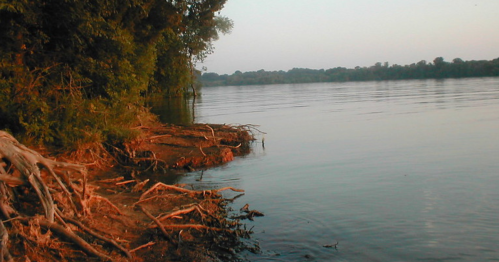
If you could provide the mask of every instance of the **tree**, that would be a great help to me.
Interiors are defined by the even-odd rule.
[[[454,59],[452,63],[446,63],[442,57],[438,57],[433,60],[434,64],[428,63],[424,60],[404,66],[394,64],[390,67],[387,61],[383,65],[380,61],[369,67],[361,67],[357,66],[352,69],[342,67],[338,67],[325,70],[321,69],[317,70],[298,68],[294,68],[286,72],[282,71],[277,71],[269,72],[262,70],[255,72],[245,72],[237,71],[231,75],[218,76],[212,73],[206,73],[201,76],[201,81],[206,85],[235,85],[258,84],[297,83],[319,82],[358,81],[386,80],[403,79],[420,79],[450,77],[468,77],[495,76],[499,75],[499,59],[495,59],[491,61],[464,61],[458,58]]]
[[[168,95],[181,95],[194,81],[193,63],[213,51],[211,41],[217,40],[218,32],[227,33],[233,25],[229,18],[215,16],[227,0],[103,0],[76,1],[58,0],[35,1],[21,0],[1,0],[0,5],[0,99],[5,102],[0,107],[0,126],[35,142],[48,142],[60,145],[75,145],[98,140],[121,140],[132,134],[128,128],[137,124],[141,114],[147,114],[143,107],[146,96],[155,94]]]

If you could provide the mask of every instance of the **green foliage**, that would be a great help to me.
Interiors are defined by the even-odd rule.
[[[499,58],[489,61],[464,61],[459,58],[455,58],[452,63],[447,62],[441,57],[437,57],[431,64],[423,60],[419,62],[404,66],[396,65],[389,66],[386,61],[384,64],[378,63],[370,67],[358,67],[351,69],[340,67],[324,70],[319,70],[296,68],[286,71],[272,71],[272,72],[261,70],[254,72],[244,72],[237,71],[231,75],[219,75],[215,73],[205,73],[199,78],[204,86],[245,85],[268,84],[300,83],[323,82],[360,81],[385,80],[416,79],[437,78],[455,78],[472,77],[499,76]]]
[[[0,129],[7,129],[33,143],[48,143],[60,146],[75,148],[85,143],[96,142],[116,143],[130,138],[137,134],[129,129],[151,113],[143,109],[147,96],[182,95],[193,82],[193,61],[211,51],[211,42],[217,38],[219,31],[223,33],[229,32],[232,24],[227,18],[219,18],[215,15],[223,6],[226,0],[192,0],[186,1],[164,0],[92,0],[88,1],[60,0],[32,1],[24,0],[0,0],[0,102]]]

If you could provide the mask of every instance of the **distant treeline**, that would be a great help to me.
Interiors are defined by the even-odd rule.
[[[263,70],[241,73],[243,72],[237,71],[231,75],[226,74],[220,75],[213,73],[205,73],[199,78],[204,86],[252,85],[266,84],[304,83],[319,82],[369,81],[378,80],[426,79],[431,78],[455,78],[474,77],[499,76],[499,58],[493,60],[465,61],[459,58],[455,58],[452,62],[446,62],[442,57],[438,57],[433,60],[433,63],[428,63],[424,60],[408,65],[403,66],[394,64],[390,66],[388,62],[382,63],[379,62],[372,66],[368,67],[357,67],[350,69],[342,67],[338,67],[326,70],[322,69],[318,70],[313,69],[295,68],[288,71],[267,71]]]

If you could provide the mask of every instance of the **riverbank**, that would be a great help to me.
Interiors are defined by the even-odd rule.
[[[152,128],[142,127],[144,135],[140,138],[125,145],[128,150],[136,157],[131,161],[135,161],[135,165],[146,167],[148,165],[153,164],[155,168],[172,169],[185,169],[191,171],[200,168],[205,168],[220,165],[232,161],[234,156],[238,156],[248,153],[250,149],[249,144],[253,139],[249,126],[237,126],[206,124],[197,124],[188,126],[172,125],[164,125]]]
[[[248,153],[253,137],[249,126],[236,126],[196,124],[187,126],[164,125],[151,127],[140,126],[141,136],[120,146],[108,146],[99,150],[90,148],[76,154],[59,156],[58,161],[71,158],[84,162],[77,173],[75,168],[56,172],[62,179],[68,190],[61,190],[45,171],[62,167],[57,164],[43,168],[41,177],[48,187],[55,206],[55,221],[50,221],[42,208],[37,204],[36,195],[28,184],[17,185],[13,190],[24,192],[10,203],[16,213],[6,212],[9,222],[5,222],[9,238],[7,249],[14,261],[63,261],[86,260],[141,261],[206,261],[233,260],[239,250],[255,248],[242,245],[241,239],[249,236],[250,232],[245,230],[238,220],[229,219],[226,205],[244,190],[233,188],[225,188],[201,191],[191,190],[188,185],[168,185],[154,182],[146,176],[152,172],[167,173],[172,170],[191,170],[216,166],[229,162],[236,156]],[[15,172],[14,161],[5,161],[11,176]],[[49,152],[44,152],[44,157],[51,160]]]

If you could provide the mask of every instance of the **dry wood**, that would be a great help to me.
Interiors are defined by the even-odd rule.
[[[120,185],[123,185],[131,183],[135,183],[138,181],[134,180],[129,180],[125,181],[116,183],[114,184],[118,186]]]
[[[96,195],[92,195],[88,201],[89,203],[93,200],[97,200],[102,201],[106,203],[118,213],[118,214],[123,215],[124,215],[118,207],[117,207],[111,202],[106,198]]]
[[[127,257],[131,259],[133,257],[132,256],[129,251],[120,245],[114,240],[106,237],[98,233],[86,226],[82,223],[81,222],[71,218],[67,217],[63,218],[69,222],[77,226],[91,235],[97,238],[109,243],[117,248],[123,252]]]
[[[196,191],[183,188],[177,186],[167,185],[163,183],[159,182],[154,185],[148,190],[142,194],[139,200],[142,200],[146,198],[146,196],[156,191],[163,190],[169,190],[176,191],[182,193],[188,194],[192,196],[201,195],[205,196],[208,192],[211,194],[216,194],[222,191],[229,190],[231,190],[237,192],[244,192],[244,190],[231,187],[225,187],[220,189],[214,190]]]
[[[69,240],[80,247],[84,252],[90,255],[96,256],[105,261],[113,261],[110,257],[100,252],[84,240],[74,233],[68,230],[62,226],[56,223],[45,220],[38,220],[37,223],[42,227],[53,232],[54,233]],[[19,217],[15,219],[17,219],[24,223],[27,223],[31,220],[28,218],[23,218]]]
[[[0,262],[2,262],[6,260],[9,261],[13,261],[7,246],[9,239],[8,231],[7,230],[4,225],[3,221],[0,221]]]
[[[145,199],[147,195],[151,194],[156,191],[163,189],[164,190],[168,190],[168,189],[183,193],[194,194],[198,192],[194,191],[178,187],[164,184],[164,183],[159,182],[155,184],[140,196],[139,200],[141,200]]]
[[[86,170],[84,166],[56,161],[45,158],[35,151],[28,148],[21,144],[13,137],[4,131],[0,131],[0,176],[1,184],[0,197],[2,200],[0,204],[3,215],[9,220],[11,213],[16,213],[5,199],[9,198],[10,192],[5,190],[4,182],[12,186],[18,186],[29,184],[38,196],[45,213],[46,220],[42,220],[36,219],[39,225],[69,240],[77,245],[85,252],[91,255],[96,256],[104,260],[112,260],[108,256],[98,251],[84,240],[66,228],[69,228],[63,219],[62,214],[56,207],[51,192],[47,183],[43,180],[41,171],[44,170],[56,181],[63,194],[75,211],[80,212],[83,210],[83,199],[75,189],[70,181],[68,172],[79,172],[86,179]],[[2,220],[0,227],[0,253],[1,259],[11,260],[10,253],[5,249],[8,239],[8,235]],[[28,217],[17,216],[13,219],[27,223],[32,219]],[[9,166],[9,171],[5,170],[4,166]],[[54,222],[55,218],[63,225]],[[20,177],[12,176],[19,173]]]
[[[151,136],[147,138],[147,139],[151,140],[165,137],[170,137],[173,135],[169,134],[163,134],[165,135],[161,135]]]
[[[168,225],[163,225],[163,227],[167,228],[186,229],[192,228],[195,229],[203,229],[215,231],[231,231],[228,229],[213,227],[211,227],[203,225],[197,224],[170,224]]]
[[[141,182],[136,184],[132,190],[132,192],[138,192],[142,191],[142,190],[150,180],[151,179],[147,179]]]
[[[156,195],[142,200],[140,200],[134,203],[134,206],[143,203],[153,200],[157,199],[166,198],[174,198],[178,196],[179,195],[173,194],[164,194],[160,195]]]
[[[46,218],[53,223],[55,211],[54,206],[54,201],[47,185],[41,177],[41,169],[45,170],[56,180],[63,192],[69,196],[74,196],[63,182],[60,177],[65,175],[64,171],[77,171],[84,175],[86,174],[86,170],[84,166],[56,161],[45,158],[35,151],[28,148],[21,144],[13,137],[4,131],[0,131],[0,158],[4,164],[8,164],[16,168],[19,172],[21,176],[21,180],[27,180],[37,194],[44,209]],[[1,175],[8,176],[3,167],[0,170]],[[73,202],[72,198],[68,197],[69,201]],[[15,178],[9,182],[15,182]],[[81,203],[81,198],[77,200]],[[71,206],[75,207],[74,202]]]
[[[150,242],[149,242],[134,249],[130,250],[130,253],[133,253],[141,249],[157,244],[156,243],[152,241]]]
[[[225,188],[221,188],[216,190],[212,190],[212,192],[218,193],[222,191],[229,190],[231,190],[237,192],[245,192],[245,191],[241,189],[237,189],[232,187],[223,187]]]
[[[169,218],[178,216],[180,215],[189,213],[196,210],[201,213],[201,211],[195,206],[185,209],[172,212],[166,215],[162,216],[157,219],[159,221],[163,221]]]
[[[243,145],[240,143],[236,146],[222,145],[224,147],[236,149],[241,147]]]
[[[238,192],[244,192],[243,190],[227,187],[214,190],[195,191],[178,186],[156,183],[141,195],[131,194],[136,201],[134,205],[140,209],[126,209],[126,215],[113,203],[122,200],[122,195],[105,197],[96,195],[93,191],[101,187],[87,185],[87,172],[85,166],[48,159],[21,144],[6,132],[0,131],[0,214],[5,220],[0,222],[0,262],[14,260],[10,254],[18,254],[18,250],[9,250],[9,232],[12,238],[28,240],[20,242],[29,243],[28,252],[37,252],[35,247],[43,241],[53,241],[54,236],[75,244],[71,249],[62,241],[55,241],[51,251],[56,256],[63,256],[69,252],[78,253],[79,259],[84,253],[105,260],[111,260],[110,255],[103,251],[101,246],[90,244],[89,239],[98,243],[104,243],[106,248],[118,250],[125,256],[116,260],[130,259],[134,260],[132,253],[158,243],[150,242],[129,251],[119,243],[121,237],[126,236],[127,242],[134,243],[137,239],[128,239],[143,227],[147,229],[149,227],[140,222],[147,216],[153,222],[149,228],[159,228],[168,241],[159,244],[158,250],[172,244],[171,238],[178,230],[187,229],[214,231],[223,233],[230,232],[229,238],[234,235],[229,228],[233,228],[234,224],[226,220],[226,214],[220,211],[224,201],[218,193],[227,190]],[[102,184],[102,191],[111,190],[113,185],[120,186],[137,182],[132,192],[142,191],[149,181],[127,180],[123,177],[95,181]],[[155,210],[159,213],[171,209],[171,204],[167,201],[153,201],[165,198],[174,199],[178,203],[194,203],[190,206],[184,206],[185,209],[155,216],[140,205],[147,203],[148,210]],[[83,224],[82,219],[92,219],[89,207],[95,207],[95,202],[99,202],[96,212],[107,212],[104,221],[99,221],[103,216],[94,216],[93,229]],[[131,157],[135,161],[150,161],[151,165],[146,169],[155,168],[161,160],[152,151],[149,158]],[[121,220],[122,224],[108,232],[112,225],[107,225],[98,232],[97,228],[113,220]],[[101,164],[98,149],[94,153],[90,148],[88,152]],[[221,140],[215,134],[214,127],[208,126],[213,140]],[[125,234],[120,230],[122,226],[126,232],[128,225],[134,229]],[[43,235],[43,239],[31,238],[29,234]],[[179,219],[176,223],[168,225],[166,220]],[[143,230],[149,234],[156,230]],[[54,234],[42,233],[46,230],[50,231]],[[119,152],[124,154],[123,150],[114,148]],[[211,237],[218,234],[206,234]],[[203,153],[203,147],[198,148]],[[212,139],[204,136],[208,141]],[[40,212],[44,218],[40,219]],[[205,133],[208,129],[202,128]],[[157,136],[150,139],[161,138]],[[182,225],[180,221],[187,223]],[[131,155],[136,153],[132,150]],[[63,244],[64,248],[59,249]]]
[[[109,179],[99,180],[95,182],[104,183],[115,183],[121,181],[123,181],[125,179],[122,175],[122,177],[112,178],[114,179]]]
[[[216,140],[215,133],[214,129],[210,126],[208,125],[206,125],[211,131],[213,139]]]
[[[20,178],[5,174],[7,173],[5,172],[0,171],[0,181],[2,181],[6,183],[10,186],[13,187],[22,185],[27,184],[27,181],[24,180]]]
[[[207,156],[205,152],[203,150],[201,146],[199,146],[199,149],[203,156]]]
[[[146,214],[157,226],[157,228],[158,226],[165,237],[166,239],[170,240],[170,236],[169,235],[166,231],[164,227],[161,222],[157,219],[144,208],[141,206],[139,206],[139,207],[145,215]]]

